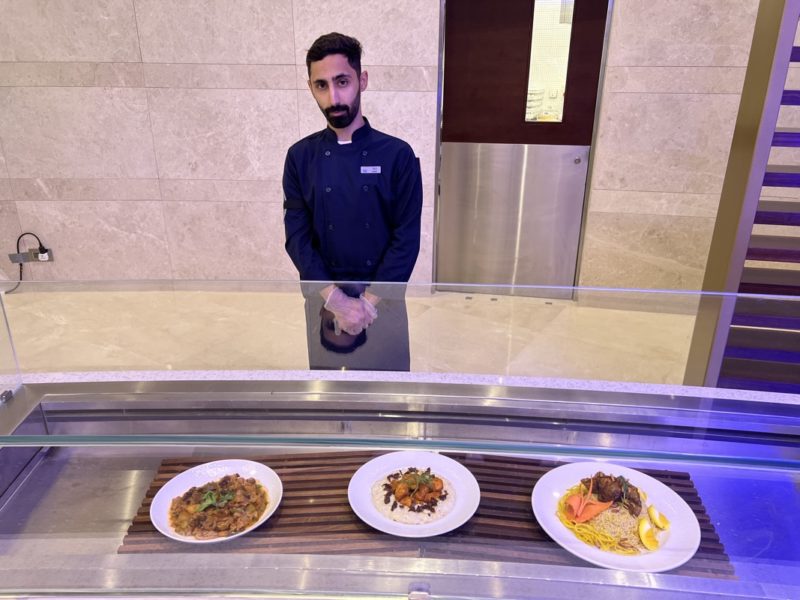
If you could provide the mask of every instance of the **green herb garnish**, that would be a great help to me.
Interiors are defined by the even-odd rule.
[[[434,477],[430,472],[430,468],[424,472],[419,472],[407,473],[403,478],[404,483],[408,486],[410,495],[413,495],[419,488],[422,485],[432,488]]]
[[[218,496],[214,491],[209,490],[204,495],[201,504],[199,505],[198,512],[201,512],[210,507],[222,508],[230,501],[234,498],[234,494],[231,492],[227,492]]]

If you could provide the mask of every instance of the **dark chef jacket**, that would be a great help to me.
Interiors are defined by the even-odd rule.
[[[354,131],[351,144],[338,145],[336,133],[329,128],[300,140],[288,150],[283,174],[285,246],[303,281],[374,281],[403,282],[409,279],[419,252],[422,186],[419,162],[406,142],[373,129],[365,119],[365,125]]]

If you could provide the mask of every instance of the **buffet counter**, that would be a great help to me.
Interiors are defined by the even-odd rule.
[[[503,378],[424,377],[410,374],[338,373],[266,378],[227,373],[228,378],[165,376],[107,374],[94,377],[30,377],[0,409],[0,461],[17,451],[29,454],[0,497],[0,593],[8,595],[196,595],[335,597],[339,596],[475,598],[548,597],[639,598],[681,593],[683,597],[800,598],[800,423],[796,396],[668,386]],[[249,460],[273,470],[283,484],[278,506],[263,524],[238,537],[207,544],[173,539],[160,531],[150,510],[160,489],[191,469],[216,460]],[[634,558],[609,553],[610,568],[555,520],[557,498],[577,481],[557,477],[581,462],[613,474],[626,473],[672,521],[658,549]],[[473,512],[440,521],[450,523],[441,533],[416,537],[371,519],[359,498],[368,492],[350,484],[360,470],[397,452],[426,453],[454,482],[457,503],[474,502]],[[477,483],[477,493],[460,483],[461,468]]]

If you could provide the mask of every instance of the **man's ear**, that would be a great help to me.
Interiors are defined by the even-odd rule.
[[[367,89],[368,85],[368,72],[363,70],[359,77],[360,85],[360,91],[363,92]]]

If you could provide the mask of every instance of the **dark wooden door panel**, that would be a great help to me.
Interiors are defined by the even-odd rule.
[[[563,119],[561,123],[525,122],[534,7],[533,0],[454,0],[445,5],[445,58],[444,65],[442,142],[526,144],[591,145],[592,134],[600,73],[608,3],[601,0],[575,0]]]

